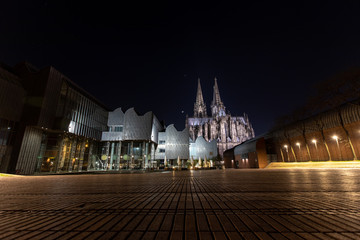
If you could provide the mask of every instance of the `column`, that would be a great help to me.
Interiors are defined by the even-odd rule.
[[[149,150],[148,152],[149,148],[149,144],[150,143],[146,142],[145,149],[145,155],[146,153],[145,162],[145,168],[149,168],[150,166],[149,165],[149,161],[148,157],[149,153],[148,155]]]
[[[111,144],[110,159],[110,163],[108,164],[110,164],[108,168],[110,170],[112,170],[113,160],[114,151],[114,147],[115,143],[113,141]]]
[[[133,157],[134,159],[133,154],[133,141],[131,141],[131,143],[130,147],[131,145],[130,150],[130,159],[131,169],[133,166]]]
[[[117,162],[118,160],[117,170],[121,169],[120,168],[121,156],[122,156],[121,149],[122,143],[123,142],[119,141],[118,146],[118,157]]]

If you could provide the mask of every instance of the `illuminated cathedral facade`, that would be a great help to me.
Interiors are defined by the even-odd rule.
[[[187,117],[185,123],[189,130],[191,141],[195,141],[198,137],[202,137],[207,141],[217,140],[218,153],[222,156],[224,151],[256,136],[247,115],[239,116],[232,116],[226,112],[224,104],[221,100],[216,77],[213,89],[213,99],[210,106],[211,110],[211,116],[208,116],[207,112],[207,108],[204,101],[200,81],[198,78],[198,86],[195,105],[194,103],[194,113],[193,117]]]

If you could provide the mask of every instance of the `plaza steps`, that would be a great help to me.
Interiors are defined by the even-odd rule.
[[[0,177],[19,177],[20,176],[21,178],[21,175],[10,174],[6,173],[0,173]]]
[[[306,169],[317,168],[360,168],[360,163],[359,159],[354,161],[337,161],[307,162],[272,162],[265,168],[268,169],[278,169],[297,168],[302,168]]]

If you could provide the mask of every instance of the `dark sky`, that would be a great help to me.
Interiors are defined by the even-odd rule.
[[[104,1],[82,4],[69,1],[9,1],[0,5],[0,61],[10,65],[26,60],[39,67],[53,66],[77,83],[112,109],[119,107],[125,110],[133,106],[141,115],[151,109],[160,120],[165,120],[166,124],[174,123],[178,129],[183,129],[186,114],[192,115],[197,85],[197,78],[200,77],[205,101],[209,108],[212,98],[212,87],[216,75],[223,102],[233,116],[247,112],[257,135],[270,128],[275,118],[302,104],[311,92],[313,83],[327,78],[349,67],[360,65],[360,5],[358,1],[299,1],[290,1],[286,3],[256,2],[235,5],[219,3],[215,4],[206,3],[198,4],[172,1],[176,4],[135,2],[128,6],[119,1],[117,6]]]

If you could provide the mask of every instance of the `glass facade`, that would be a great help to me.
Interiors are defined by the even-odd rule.
[[[78,172],[90,170],[100,170],[101,163],[100,158],[100,142],[90,139],[69,134],[48,133],[44,132],[41,144],[40,151],[38,158],[39,162],[37,169],[38,172]]]
[[[96,139],[100,140],[102,132],[107,129],[107,117],[108,113],[106,110],[74,88],[68,83],[65,80],[62,85],[61,90],[59,102],[57,109],[56,116],[58,120],[57,125],[61,130],[78,135]]]
[[[64,80],[61,87],[59,100],[56,112],[56,121],[54,130],[49,130],[43,131],[43,135],[38,158],[37,172],[78,172],[92,170],[103,170],[108,167],[107,160],[102,159],[102,145],[100,142],[102,132],[107,129],[107,111],[89,97],[84,95],[81,91],[72,86],[72,84]]]
[[[119,141],[115,142],[107,142],[103,143],[101,159],[103,159],[104,163],[104,167],[102,170],[110,170],[133,169],[143,169],[151,167],[151,160],[153,156],[151,155],[152,151],[150,151],[154,148],[153,143],[146,141]],[[95,170],[99,170],[101,169],[93,169]]]

